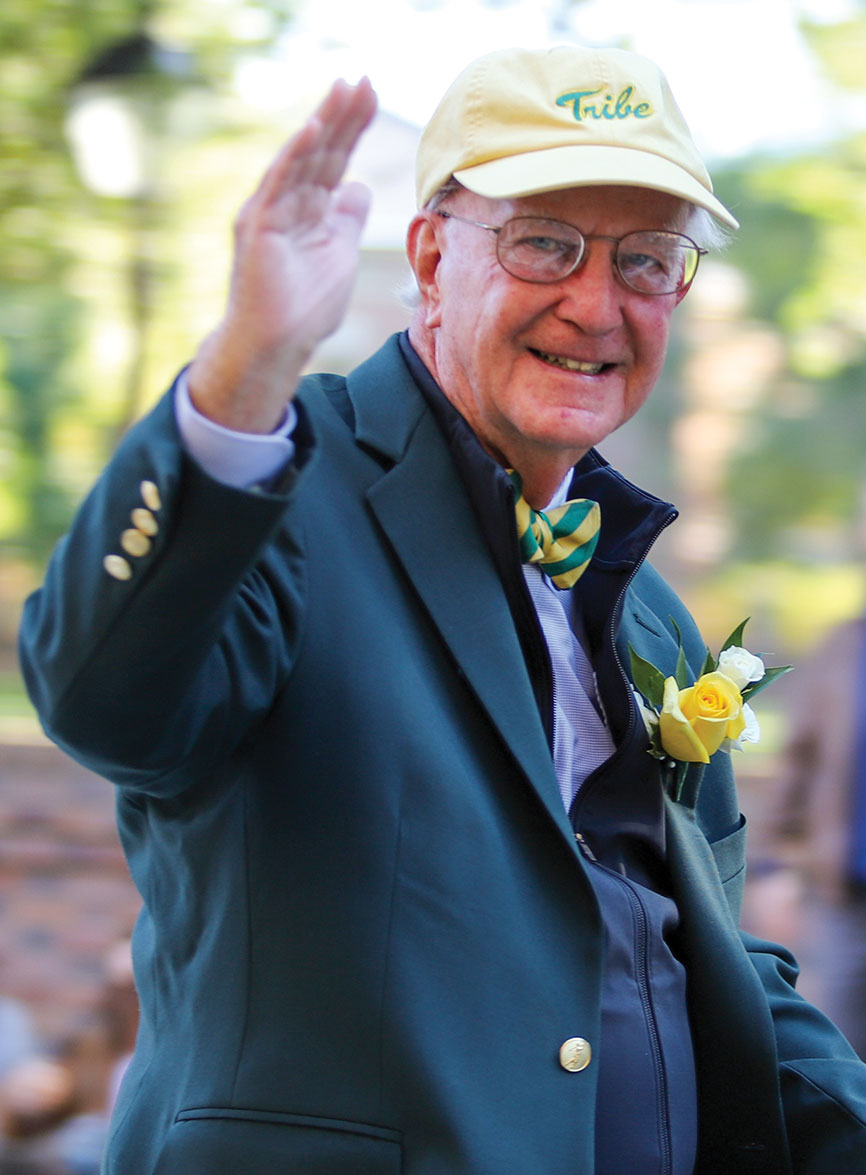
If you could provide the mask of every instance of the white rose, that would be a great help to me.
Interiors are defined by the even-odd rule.
[[[730,646],[719,655],[718,670],[733,681],[740,691],[749,684],[761,680],[765,673],[765,667],[762,660],[745,649],[737,646]]]
[[[743,743],[756,743],[760,741],[760,727],[753,709],[745,702],[742,708],[742,716],[746,724],[745,728],[740,734],[738,738],[729,740],[729,745],[726,749],[732,749],[743,750]]]
[[[658,715],[648,706],[640,693],[636,688],[632,687],[633,692],[638,708],[640,714],[649,737],[652,740],[655,730],[658,725]]]

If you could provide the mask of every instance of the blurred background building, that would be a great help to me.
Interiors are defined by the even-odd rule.
[[[401,247],[413,205],[412,162],[420,127],[455,72],[476,54],[508,44],[615,43],[647,53],[661,63],[708,160],[720,195],[743,226],[725,253],[707,260],[678,314],[667,371],[650,404],[603,449],[631,478],[681,507],[681,521],[660,541],[655,560],[692,607],[712,648],[747,614],[749,646],[776,664],[799,661],[834,624],[859,613],[866,598],[858,510],[866,463],[866,5],[858,0],[528,0],[382,0],[374,9],[345,0],[7,0],[0,16],[0,993],[27,1005],[42,1045],[56,1052],[83,1040],[108,1049],[103,1011],[113,946],[130,933],[138,905],[115,837],[110,787],[68,761],[42,738],[20,683],[13,647],[22,598],[39,582],[48,553],[119,436],[161,394],[220,313],[228,273],[231,219],[270,157],[335,75],[370,75],[383,103],[352,168],[375,192],[349,318],[318,354],[315,366],[344,372],[408,319],[399,295],[409,276]],[[760,706],[764,737],[738,760],[745,804],[756,820],[787,722],[783,683]]]

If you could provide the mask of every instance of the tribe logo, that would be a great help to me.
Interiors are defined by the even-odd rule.
[[[610,93],[604,93],[603,88],[585,91],[575,91],[561,95],[556,101],[556,105],[566,107],[571,106],[575,120],[581,122],[589,120],[621,120],[631,117],[642,119],[650,117],[653,113],[652,105],[646,101],[631,103],[635,86],[627,86],[615,97]]]

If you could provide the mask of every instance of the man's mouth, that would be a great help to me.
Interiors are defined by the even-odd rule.
[[[592,375],[599,375],[608,365],[603,363],[593,363],[569,358],[531,348],[532,353],[545,362],[564,370],[581,374]]]

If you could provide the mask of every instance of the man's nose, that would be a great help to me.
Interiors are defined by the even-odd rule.
[[[587,242],[585,253],[578,268],[561,282],[562,298],[557,307],[557,313],[573,322],[588,334],[605,334],[622,324],[622,304],[626,289],[616,270],[615,255],[615,244],[602,239]]]

